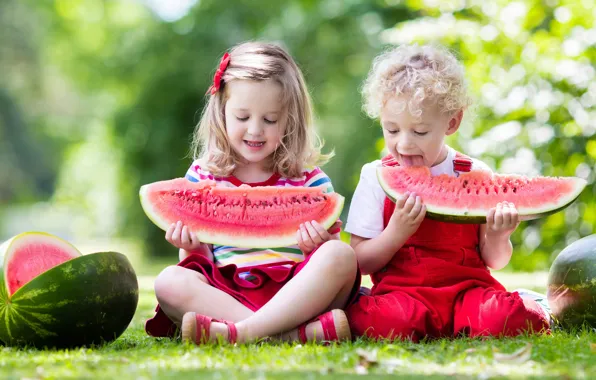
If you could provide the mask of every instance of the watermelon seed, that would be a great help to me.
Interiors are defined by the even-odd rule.
[[[514,186],[512,190],[514,194],[515,193],[517,192],[517,188],[515,187]]]
[[[503,188],[503,193],[507,193],[508,189],[506,186],[504,187]]]
[[[468,180],[464,180],[463,182],[463,186],[465,189],[468,184]]]

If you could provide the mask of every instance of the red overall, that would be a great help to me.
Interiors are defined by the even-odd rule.
[[[354,336],[366,336],[374,338],[409,339],[416,341],[425,338],[453,337],[461,334],[472,336],[512,336],[529,331],[537,332],[549,329],[546,317],[538,305],[526,305],[517,292],[509,293],[489,272],[479,253],[479,224],[460,224],[439,222],[425,218],[418,229],[404,244],[385,267],[371,276],[374,285],[369,296],[361,296],[358,301],[346,309]],[[471,159],[459,154],[454,161],[454,171],[459,172],[470,171]],[[386,227],[395,207],[394,203],[387,198],[384,207],[384,226]],[[384,167],[398,164],[387,156],[383,161]]]

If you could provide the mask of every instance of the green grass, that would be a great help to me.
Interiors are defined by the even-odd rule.
[[[48,350],[0,348],[0,379],[128,378],[141,379],[163,378],[188,379],[194,378],[231,379],[264,378],[305,379],[325,375],[337,378],[359,377],[362,373],[375,378],[390,374],[413,378],[431,378],[546,377],[587,378],[596,373],[596,332],[581,331],[575,334],[556,332],[549,336],[520,337],[513,339],[476,340],[472,339],[442,340],[418,344],[408,343],[379,343],[360,341],[349,344],[326,346],[312,345],[260,344],[234,346],[196,346],[166,339],[155,339],[144,335],[143,320],[152,315],[155,304],[150,277],[140,277],[141,295],[137,312],[127,331],[115,342],[101,347],[66,350]],[[531,344],[525,355],[505,355],[523,348]]]

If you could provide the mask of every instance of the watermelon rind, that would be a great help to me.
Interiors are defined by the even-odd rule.
[[[423,200],[426,207],[426,216],[430,219],[446,222],[465,224],[485,224],[486,220],[488,209],[462,209],[459,207],[445,207],[433,205],[431,200]],[[521,221],[531,220],[541,218],[558,212],[564,209],[574,202],[581,194],[587,184],[586,180],[576,177],[566,177],[566,179],[573,181],[573,191],[563,195],[558,200],[549,202],[542,207],[528,208],[516,208]],[[394,202],[403,194],[394,189],[383,179],[382,172],[382,166],[377,169],[377,178],[386,195]]]
[[[119,337],[129,325],[137,308],[139,294],[137,277],[131,263],[125,255],[117,252],[99,252],[81,256],[63,263],[41,274],[20,288],[9,299],[5,291],[0,292],[0,339],[4,344],[12,346],[25,346],[67,348],[100,344],[112,341]]]
[[[206,226],[204,231],[192,231],[199,241],[210,244],[223,245],[251,248],[265,248],[286,247],[297,243],[295,235],[279,237],[272,234],[266,237],[236,236],[211,230]],[[151,190],[152,183],[140,187],[139,195],[142,207],[148,218],[159,228],[166,231],[174,220],[170,221],[163,219],[154,208],[147,195]],[[318,221],[324,228],[329,229],[339,218],[343,209],[345,198],[337,193],[327,193],[326,195],[334,196],[337,200],[333,208],[325,219]]]
[[[551,265],[547,282],[547,299],[555,319],[561,327],[569,329],[579,328],[585,325],[596,329],[596,234],[575,241],[560,252]]]
[[[81,252],[75,247],[67,241],[46,232],[32,231],[21,233],[4,242],[0,247],[0,280],[2,284],[0,291],[9,294],[8,283],[4,280],[6,276],[7,265],[11,258],[13,253],[17,250],[19,245],[23,244],[24,245],[29,244],[32,242],[42,242],[42,243],[58,247],[73,258],[81,256]]]

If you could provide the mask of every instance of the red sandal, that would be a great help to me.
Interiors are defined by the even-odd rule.
[[[184,314],[181,325],[181,333],[183,341],[191,341],[196,344],[204,344],[210,341],[210,326],[212,322],[218,322],[226,324],[228,329],[228,342],[234,344],[237,339],[237,330],[235,324],[232,322],[222,320],[218,320],[210,317],[192,312],[188,312]]]
[[[351,340],[351,332],[347,318],[343,310],[339,309],[335,309],[328,312],[324,313],[313,319],[300,325],[298,328],[298,333],[299,341],[303,344],[307,343],[306,326],[310,323],[319,320],[321,323],[325,341],[327,342],[347,340]]]

